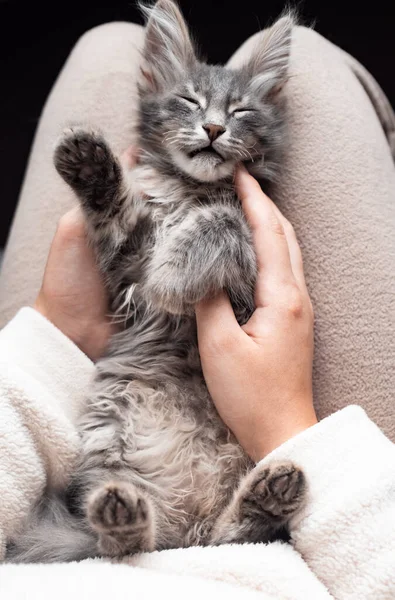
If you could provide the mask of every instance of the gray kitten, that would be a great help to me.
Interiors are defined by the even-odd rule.
[[[96,555],[118,556],[131,553],[197,545],[267,541],[276,537],[302,504],[305,494],[304,474],[291,463],[254,466],[216,412],[203,380],[197,346],[194,307],[199,300],[226,288],[240,323],[246,322],[254,309],[253,294],[257,270],[251,234],[234,191],[233,177],[236,164],[243,160],[251,172],[267,183],[273,179],[279,166],[284,139],[285,109],[279,93],[287,78],[293,19],[289,14],[276,22],[260,41],[244,68],[236,70],[199,63],[181,13],[173,0],[160,0],[147,12],[148,19],[141,71],[138,143],[141,153],[138,166],[127,173],[99,133],[75,127],[66,132],[55,150],[55,167],[76,193],[85,214],[90,238],[111,295],[112,310],[125,321],[123,330],[113,336],[107,356],[98,362],[95,382],[80,422],[83,455],[68,494],[73,510],[56,500],[44,501],[24,534],[9,547],[9,560],[30,562],[80,559]]]

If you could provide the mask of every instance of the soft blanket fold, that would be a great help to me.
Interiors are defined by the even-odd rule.
[[[110,595],[151,598],[159,594],[174,599],[187,597],[246,598],[260,598],[264,600],[389,600],[395,597],[394,557],[395,553],[395,447],[367,417],[363,410],[355,406],[344,409],[290,440],[266,457],[264,461],[292,459],[305,470],[309,486],[309,497],[305,508],[291,524],[292,545],[282,543],[181,549],[127,557],[119,565],[103,560],[92,560],[64,565],[0,565],[0,594],[3,598],[52,600],[54,591],[60,600],[64,597],[105,599]],[[79,449],[78,438],[74,424],[94,371],[94,364],[52,325],[32,309],[21,310],[0,335],[0,556],[4,557],[6,540],[21,526],[29,509],[43,492],[48,482],[53,486],[64,486],[71,472]]]

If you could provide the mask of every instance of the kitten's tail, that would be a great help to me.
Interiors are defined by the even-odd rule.
[[[97,556],[97,538],[93,531],[89,530],[83,519],[71,514],[62,498],[53,496],[42,501],[30,516],[27,529],[10,541],[7,547],[6,562],[13,563],[43,563],[76,561],[91,557]]]

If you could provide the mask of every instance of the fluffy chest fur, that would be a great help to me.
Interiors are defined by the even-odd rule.
[[[131,228],[128,239],[122,242],[127,250],[121,261],[118,256],[115,269],[108,268],[109,288],[119,290],[121,281],[128,281],[130,285],[112,298],[125,329],[114,337],[108,356],[99,362],[95,387],[81,421],[84,449],[80,476],[88,489],[95,487],[99,470],[101,479],[103,467],[111,479],[116,475],[147,491],[158,503],[162,523],[160,548],[199,543],[230,498],[241,477],[251,465],[249,460],[218,416],[203,380],[197,346],[194,316],[169,314],[154,306],[151,294],[150,274],[159,270],[151,264],[159,258],[166,264],[167,253],[179,250],[183,230],[189,245],[191,235],[196,238],[199,234],[193,214],[204,214],[213,201],[213,192],[202,186],[167,177],[148,166],[142,166],[129,173],[128,189],[133,190],[133,202],[127,203],[122,219],[130,223],[135,218],[136,202],[148,225],[144,233],[139,230],[137,241],[135,228]],[[236,210],[242,218],[232,185],[217,189],[216,198],[225,209]],[[170,282],[164,275],[163,286]],[[173,248],[175,233],[178,240]]]
[[[130,482],[149,493],[156,503],[161,525],[157,548],[196,544],[203,541],[213,522],[229,500],[242,475],[246,473],[250,462],[218,416],[209,396],[200,371],[193,320],[159,316],[147,313],[136,323],[113,339],[114,352],[99,364],[94,393],[81,422],[84,446],[82,473],[85,489],[97,486],[98,473],[101,479],[107,470],[109,479],[116,477]],[[159,340],[166,340],[165,348]]]

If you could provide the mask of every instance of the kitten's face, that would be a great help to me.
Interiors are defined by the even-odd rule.
[[[143,138],[155,152],[166,153],[173,163],[183,172],[200,181],[212,182],[228,177],[233,173],[236,163],[242,161],[253,162],[262,160],[277,114],[272,105],[264,102],[252,92],[249,86],[249,79],[239,72],[203,64],[196,64],[188,76],[163,93],[142,101]]]
[[[158,0],[157,4],[149,11],[140,86],[140,132],[145,151],[164,159],[192,178],[202,182],[211,182],[230,177],[234,171],[236,163],[245,162],[255,167],[254,172],[262,176],[270,175],[270,151],[279,146],[282,140],[282,116],[276,100],[277,92],[286,78],[288,65],[290,40],[293,23],[291,16],[281,18],[268,32],[254,52],[243,69],[233,70],[201,63],[196,58],[187,27],[177,6],[173,0]]]

